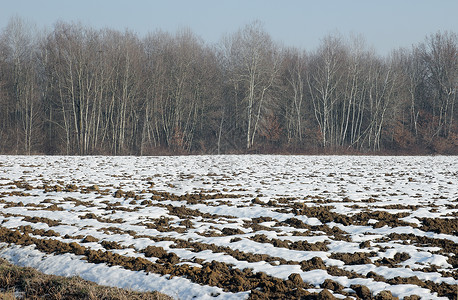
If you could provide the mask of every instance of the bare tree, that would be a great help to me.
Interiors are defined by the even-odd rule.
[[[304,136],[304,106],[306,91],[306,66],[307,62],[305,53],[295,49],[289,49],[285,51],[283,59],[283,68],[282,77],[284,80],[286,100],[287,105],[285,108],[285,114],[288,142],[291,143],[294,139],[298,144],[302,144]]]
[[[14,109],[14,118],[13,122],[16,122],[16,151],[23,153],[30,154],[32,150],[33,143],[37,138],[35,131],[39,130],[40,95],[36,70],[37,59],[36,46],[38,44],[39,34],[32,25],[28,24],[18,17],[13,17],[9,22],[1,38],[1,46],[3,54],[10,71],[8,76],[10,84],[11,98],[12,102],[9,109]]]
[[[280,52],[275,44],[264,30],[258,21],[248,25],[227,39],[224,46],[227,63],[231,73],[231,79],[234,84],[235,89],[242,88],[244,106],[246,110],[245,115],[245,126],[246,148],[248,149],[253,146],[267,100],[270,92],[273,87],[278,75],[280,60]]]
[[[322,145],[324,147],[330,146],[332,147],[336,145],[335,140],[336,135],[335,124],[336,120],[333,116],[335,112],[336,104],[339,99],[339,87],[342,83],[344,77],[343,74],[345,64],[346,49],[342,42],[340,37],[336,36],[327,36],[323,41],[316,54],[311,58],[308,70],[307,77],[308,88],[314,110],[315,118],[318,124],[320,130]]]
[[[419,50],[428,72],[426,75],[426,82],[430,90],[433,125],[432,131],[430,137],[440,136],[447,138],[453,126],[455,110],[456,96],[456,92],[458,84],[458,52],[457,48],[458,42],[457,34],[448,32],[442,33],[439,32],[430,36],[426,39],[426,43],[419,46]]]
[[[148,121],[145,128],[146,139],[153,142],[155,147],[161,143],[179,152],[189,152],[195,145],[195,137],[205,130],[205,120],[207,116],[206,110],[215,98],[214,91],[219,87],[211,84],[218,82],[217,78],[212,78],[216,75],[217,64],[215,55],[205,46],[202,40],[197,37],[188,29],[183,29],[174,36],[161,32],[152,33],[145,39],[144,44],[147,60],[147,73],[150,74],[147,83],[147,99],[145,105],[148,115]]]

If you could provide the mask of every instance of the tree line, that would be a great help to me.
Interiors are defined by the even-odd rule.
[[[458,154],[458,133],[456,99],[458,81],[457,34],[453,32],[439,32],[427,36],[424,41],[407,49],[396,49],[386,56],[378,55],[366,45],[362,37],[343,38],[339,33],[325,36],[314,51],[285,47],[274,41],[258,21],[249,24],[234,33],[224,36],[217,45],[209,45],[187,28],[173,33],[157,31],[142,38],[127,30],[123,32],[110,29],[97,30],[78,23],[59,22],[45,32],[40,32],[16,16],[0,33],[0,152],[6,154],[120,155],[254,153],[351,153],[384,152]]]

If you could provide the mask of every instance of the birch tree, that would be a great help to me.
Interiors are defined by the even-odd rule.
[[[456,34],[447,32],[443,33],[439,32],[428,37],[425,44],[420,45],[420,52],[423,60],[428,71],[426,79],[430,92],[433,126],[432,131],[430,135],[431,139],[437,136],[447,138],[454,125],[456,98],[458,83],[458,39]]]
[[[278,75],[280,60],[280,53],[277,45],[273,42],[268,34],[264,31],[259,22],[255,22],[245,27],[237,32],[226,40],[225,49],[225,54],[231,74],[231,79],[235,89],[242,89],[242,103],[245,110],[245,141],[246,149],[250,149],[254,144],[255,140],[264,111],[267,102]]]
[[[296,141],[299,145],[303,143],[304,133],[304,121],[305,113],[304,111],[306,91],[306,66],[307,62],[305,53],[295,49],[290,49],[285,52],[283,59],[283,69],[282,76],[284,83],[286,100],[285,114],[288,142],[289,143]]]
[[[323,41],[317,52],[313,56],[310,61],[308,69],[307,78],[308,89],[313,106],[315,118],[318,125],[321,137],[321,142],[323,147],[331,146],[335,146],[335,118],[333,118],[336,103],[339,99],[339,85],[342,85],[345,52],[346,50],[341,41],[340,37],[332,36],[328,36]]]

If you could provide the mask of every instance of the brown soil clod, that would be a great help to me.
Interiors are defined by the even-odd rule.
[[[245,233],[241,230],[237,228],[232,228],[227,227],[223,228],[221,232],[223,233],[221,234],[228,235],[232,235],[243,234]]]
[[[351,285],[350,288],[354,290],[356,292],[357,296],[363,299],[372,299],[372,294],[370,290],[366,286],[362,285]]]
[[[457,236],[458,236],[458,223],[456,218],[449,219],[439,218],[421,218],[422,224],[423,225],[419,228],[425,231],[431,231],[436,233],[440,233],[451,234]]]
[[[354,265],[371,264],[372,262],[369,257],[372,257],[376,255],[375,251],[370,253],[362,252],[357,252],[355,253],[332,253],[330,257],[330,258],[340,260],[344,262],[349,265]]]
[[[359,247],[360,249],[369,248],[371,245],[370,241],[363,241],[365,242],[361,242],[359,245]]]
[[[311,259],[300,262],[301,268],[304,271],[308,271],[316,269],[326,269],[326,266],[323,261],[320,257],[314,257]]]
[[[375,262],[376,265],[385,265],[389,266],[394,267],[398,264],[407,260],[411,258],[411,256],[407,253],[396,253],[394,256],[394,258],[387,258],[385,257],[380,259],[376,261]]]
[[[142,250],[146,257],[154,257],[161,258],[167,255],[167,251],[166,251],[161,247],[151,246],[149,246]]]
[[[88,235],[87,237],[86,235],[82,241],[82,243],[97,242],[100,240],[92,236]]]
[[[108,250],[117,249],[123,249],[125,248],[118,243],[114,241],[105,241],[105,240],[100,243],[104,248]]]
[[[398,297],[394,297],[390,291],[385,290],[380,292],[373,298],[376,300],[399,300],[399,298]]]
[[[326,279],[320,286],[323,288],[337,292],[341,292],[342,291],[344,287],[340,284],[330,279]]]
[[[113,196],[116,198],[122,198],[125,194],[125,192],[120,189],[116,190],[116,191]]]
[[[300,228],[298,229],[305,228],[309,228],[309,226],[308,226],[300,220],[295,218],[290,218],[284,221],[284,222],[289,225],[295,228]]]
[[[74,184],[68,184],[67,186],[66,184],[65,191],[68,192],[74,192],[78,191],[78,186],[77,186]]]
[[[316,299],[319,300],[336,300],[340,298],[336,298],[329,290],[325,288],[319,293]]]
[[[288,279],[295,285],[299,287],[303,286],[304,284],[304,282],[300,274],[296,273],[293,273],[289,275]]]
[[[146,247],[148,248],[143,249],[143,253],[144,253],[146,257],[156,257],[160,259],[165,262],[171,263],[172,264],[176,264],[180,260],[176,254],[174,253],[169,253],[161,247],[151,246]]]
[[[44,217],[35,217],[37,216],[32,217],[28,216],[24,216],[23,219],[24,221],[32,223],[44,223],[48,225],[50,227],[57,226],[61,224],[61,222],[56,220],[49,219]]]

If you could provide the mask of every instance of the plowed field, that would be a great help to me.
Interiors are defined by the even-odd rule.
[[[178,299],[302,299],[370,299],[456,299],[458,279],[458,157],[286,156],[252,156],[123,157],[78,157],[0,156],[0,256],[18,265],[31,266],[47,273],[68,276],[77,275],[97,283],[143,291],[157,290]]]

